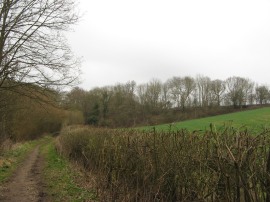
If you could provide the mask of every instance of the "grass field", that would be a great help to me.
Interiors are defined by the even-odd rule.
[[[191,120],[167,124],[152,126],[141,127],[138,129],[149,130],[153,130],[154,126],[157,131],[166,131],[170,130],[170,129],[174,131],[182,129],[186,129],[190,131],[199,130],[205,130],[209,129],[210,123],[218,129],[223,128],[227,126],[231,126],[237,128],[247,129],[251,132],[260,132],[264,128],[270,127],[270,107],[263,108],[252,110],[227,114]]]

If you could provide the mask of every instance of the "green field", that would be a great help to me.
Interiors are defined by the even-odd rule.
[[[221,115],[204,118],[197,119],[167,124],[152,126],[141,127],[138,129],[149,130],[153,130],[154,126],[157,131],[166,131],[171,130],[175,131],[177,130],[186,129],[190,131],[199,130],[208,130],[211,124],[218,129],[227,126],[231,126],[237,128],[247,129],[252,132],[259,132],[266,128],[270,128],[270,107],[263,108],[252,110]]]

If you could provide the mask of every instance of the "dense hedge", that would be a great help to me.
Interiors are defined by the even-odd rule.
[[[211,128],[204,132],[190,132],[183,130],[176,132],[169,132],[157,133],[153,130],[152,132],[144,132],[125,130],[116,130],[98,129],[83,127],[70,127],[64,129],[58,139],[58,149],[62,154],[84,166],[86,170],[96,175],[98,179],[97,186],[102,200],[133,201],[268,201],[270,192],[270,163],[269,152],[270,140],[269,131],[266,130],[259,134],[250,134],[246,131],[239,131],[232,128],[227,128],[217,131]]]

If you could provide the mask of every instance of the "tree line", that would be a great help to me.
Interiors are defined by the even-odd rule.
[[[236,109],[240,109],[252,105],[263,105],[269,103],[270,99],[270,93],[268,85],[260,85],[247,78],[233,76],[223,80],[217,79],[213,80],[206,76],[199,75],[195,78],[189,76],[181,77],[173,77],[164,82],[158,79],[153,79],[146,83],[137,85],[135,81],[128,81],[127,83],[95,88],[88,91],[81,88],[77,87],[66,93],[62,97],[62,104],[67,108],[75,109],[82,112],[86,124],[117,127],[118,126],[132,126],[140,124],[154,124],[174,121],[203,116],[210,114],[224,113]]]

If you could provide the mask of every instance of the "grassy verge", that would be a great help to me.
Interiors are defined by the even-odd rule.
[[[30,142],[22,143],[18,144],[14,146],[11,150],[5,152],[1,155],[0,156],[0,183],[2,183],[6,181],[12,174],[23,160],[28,153],[38,144],[38,141],[28,141]]]
[[[69,163],[63,157],[59,156],[56,150],[52,139],[48,139],[48,143],[41,147],[41,151],[45,158],[46,163],[44,173],[45,184],[48,186],[47,191],[51,200],[54,201],[94,201],[96,200],[96,195],[94,191],[90,191],[86,189],[79,187],[75,181],[82,177],[71,168]]]

